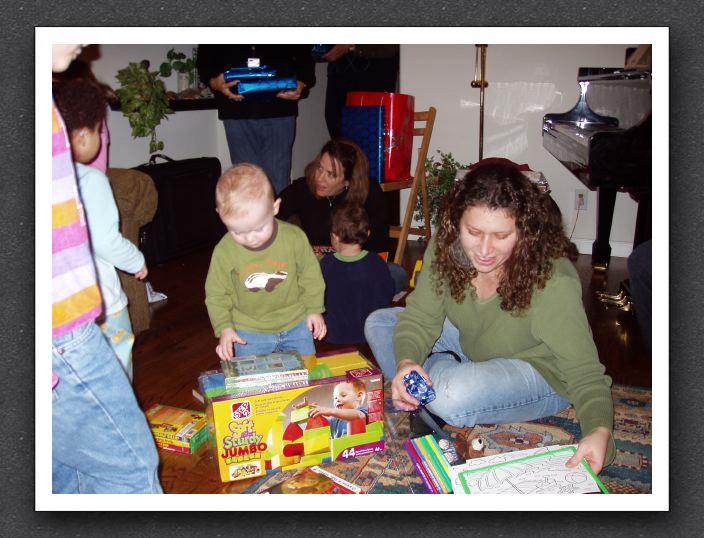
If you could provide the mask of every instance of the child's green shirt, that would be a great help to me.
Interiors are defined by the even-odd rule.
[[[279,332],[291,329],[311,314],[323,313],[324,309],[324,284],[319,263],[303,231],[298,227],[277,219],[274,234],[267,244],[256,250],[249,249],[236,243],[229,233],[222,238],[214,249],[205,285],[207,310],[217,338],[224,328],[240,329],[256,332]]]

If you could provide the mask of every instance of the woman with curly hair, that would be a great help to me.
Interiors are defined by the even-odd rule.
[[[423,259],[423,275],[404,308],[381,309],[368,316],[364,330],[372,351],[387,378],[392,379],[392,399],[398,410],[415,411],[420,403],[407,392],[402,378],[414,369],[436,390],[437,398],[426,407],[452,426],[527,421],[549,416],[573,404],[582,429],[582,440],[568,466],[575,466],[584,457],[597,473],[614,459],[615,447],[612,436],[613,410],[609,379],[599,359],[582,303],[581,283],[573,263],[578,253],[563,231],[559,210],[548,196],[543,194],[516,168],[505,164],[487,164],[470,171],[448,195],[442,207],[438,232],[428,245]]]

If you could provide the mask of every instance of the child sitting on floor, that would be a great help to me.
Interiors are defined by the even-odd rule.
[[[327,341],[336,344],[352,344],[365,343],[364,324],[366,317],[375,310],[391,306],[394,290],[394,283],[386,263],[377,254],[361,249],[370,234],[368,217],[365,209],[360,205],[344,204],[334,209],[331,215],[331,243],[336,252],[325,256],[320,263],[326,286],[325,295],[326,321],[328,329]]]
[[[216,209],[228,232],[215,247],[205,283],[206,305],[215,336],[220,339],[215,351],[222,360],[231,360],[234,355],[251,355],[296,350],[303,356],[315,354],[314,339],[322,339],[326,332],[323,311],[324,283],[318,262],[303,231],[295,225],[276,219],[281,200],[275,199],[273,188],[263,169],[253,164],[241,163],[224,172],[216,185]]]
[[[100,87],[88,80],[79,78],[60,82],[53,87],[55,103],[66,123],[79,182],[79,189],[86,216],[97,274],[104,304],[105,320],[100,326],[128,376],[132,381],[132,351],[134,336],[127,308],[128,300],[121,286],[116,268],[134,275],[136,279],[144,280],[148,272],[143,255],[135,245],[124,237],[119,230],[119,213],[108,178],[104,173],[93,167],[85,165],[94,160],[101,147],[101,127],[104,123],[106,112],[106,100]]]

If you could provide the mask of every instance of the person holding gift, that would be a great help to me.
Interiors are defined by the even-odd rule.
[[[197,66],[201,81],[214,91],[219,119],[223,121],[232,164],[247,162],[255,164],[263,168],[278,194],[290,183],[291,155],[295,135],[296,119],[298,112],[298,102],[315,83],[314,62],[310,52],[310,45],[199,45],[197,55]],[[258,99],[241,95],[237,91],[238,80],[225,81],[224,72],[234,68],[258,68],[265,66],[276,69],[276,77],[296,77],[297,89],[279,91],[272,99]]]

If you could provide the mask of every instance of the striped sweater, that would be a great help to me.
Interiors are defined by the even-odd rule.
[[[56,107],[52,107],[52,339],[65,334],[86,323],[95,319],[101,312],[101,296],[97,284],[95,270],[88,240],[88,234],[85,216],[79,197],[69,141],[64,123]]]

